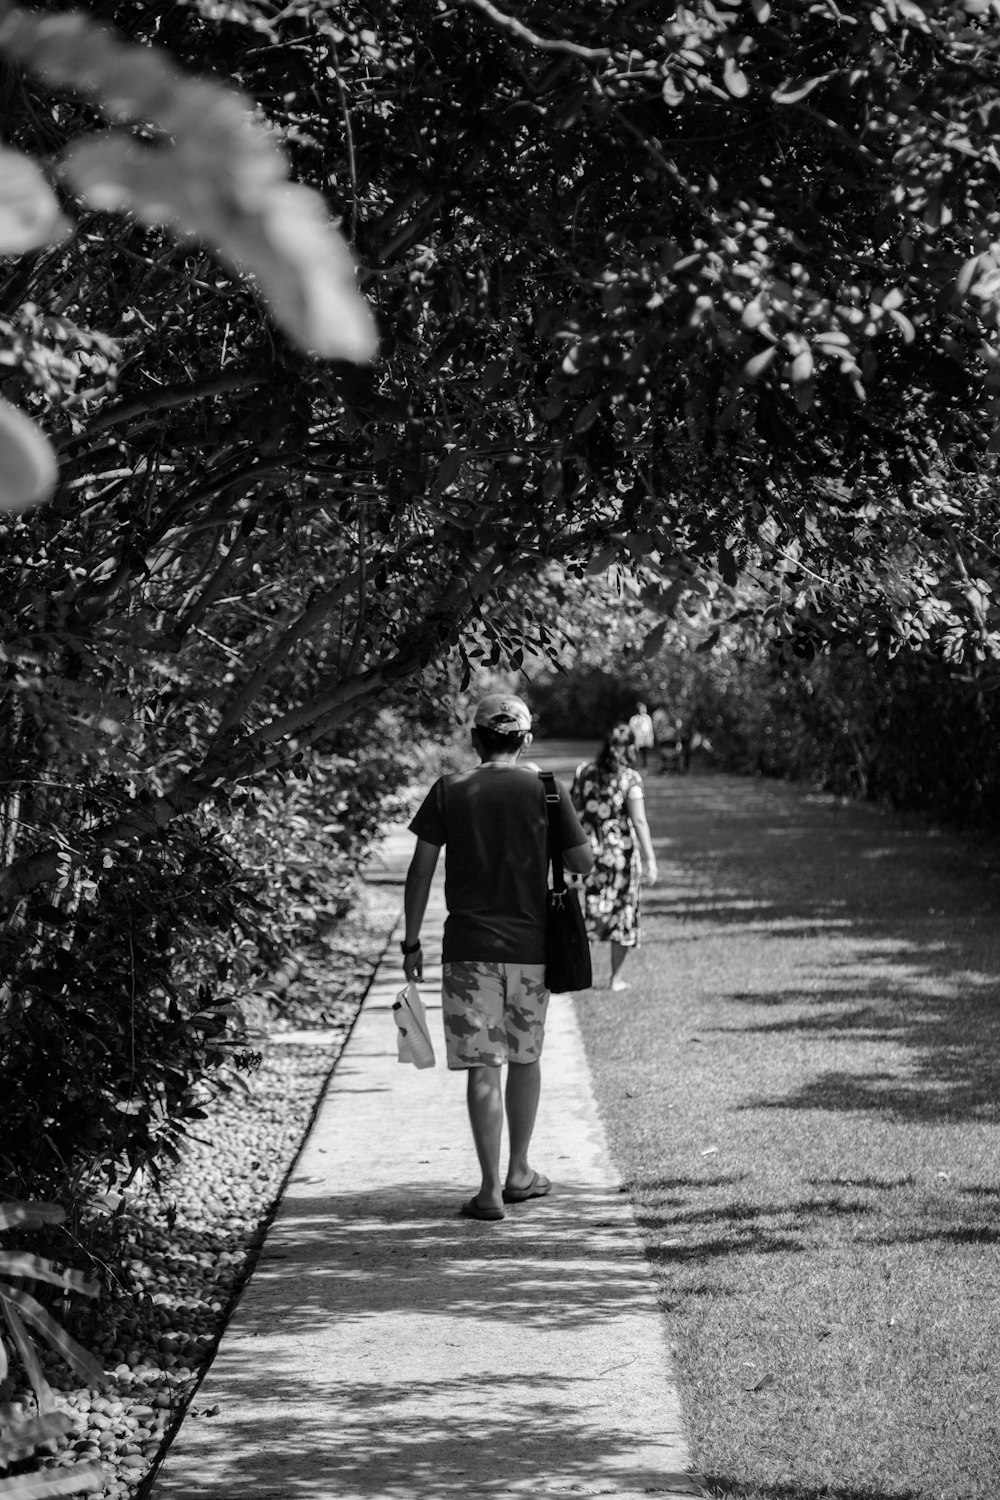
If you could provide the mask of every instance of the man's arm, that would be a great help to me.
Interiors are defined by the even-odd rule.
[[[560,802],[560,840],[563,845],[562,858],[565,868],[574,874],[587,875],[595,864],[593,850],[576,813],[569,793],[562,784],[558,783]]]
[[[561,783],[557,783],[560,801],[560,823],[559,838],[563,845],[562,858],[565,868],[573,874],[584,875],[589,873],[594,863],[593,850],[575,811],[569,792]]]
[[[404,893],[405,939],[406,946],[411,946],[419,941],[420,931],[441,846],[418,838],[406,877]],[[422,951],[418,947],[415,952],[405,955],[403,961],[404,972],[408,981],[415,981],[422,978]]]
[[[574,874],[587,875],[591,870],[594,863],[594,855],[589,841],[564,850],[562,855],[564,866]]]

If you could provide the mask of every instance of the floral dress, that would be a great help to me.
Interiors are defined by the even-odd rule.
[[[639,900],[641,865],[627,811],[628,794],[633,787],[642,787],[642,778],[633,768],[622,768],[610,781],[600,778],[595,763],[584,763],[577,767],[571,790],[571,797],[594,852],[595,862],[591,873],[585,879],[585,906],[588,934],[593,941],[614,941],[624,947],[635,947],[639,940]]]

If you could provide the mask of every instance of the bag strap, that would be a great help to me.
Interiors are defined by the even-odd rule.
[[[559,836],[558,809],[560,800],[554,774],[549,771],[538,773],[544,789],[548,822],[548,853],[552,871],[552,890],[561,894],[566,888],[562,857],[561,841]]]

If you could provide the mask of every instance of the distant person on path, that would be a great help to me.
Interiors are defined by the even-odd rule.
[[[653,718],[656,747],[659,757],[659,771],[662,775],[669,769],[678,769],[681,763],[682,753],[682,723],[680,719],[672,719],[666,708],[660,707],[653,712]]]
[[[651,716],[654,730],[654,744],[658,750],[669,736],[673,734],[673,722],[667,708],[661,705],[653,709]]]
[[[649,750],[654,747],[655,737],[653,720],[647,710],[645,703],[641,702],[637,703],[635,712],[628,721],[628,726],[632,733],[636,749],[643,768],[647,766]]]
[[[446,847],[442,1001],[448,1068],[468,1072],[467,1094],[470,1123],[482,1175],[479,1191],[459,1209],[466,1217],[492,1221],[504,1218],[504,1204],[547,1196],[552,1184],[529,1165],[528,1154],[540,1093],[540,1058],[549,994],[544,984],[548,835],[547,803],[537,770],[517,765],[520,754],[531,742],[531,714],[523,700],[511,694],[491,694],[478,703],[471,735],[481,765],[437,780],[409,826],[418,837],[405,885],[405,939],[401,945],[406,978],[415,981],[422,977],[420,929],[441,847]],[[574,873],[587,874],[594,856],[565,789],[557,783],[564,866]],[[504,1111],[509,1129],[509,1162],[505,1179],[499,1172]],[[509,1064],[505,1092],[501,1090],[501,1067]]]
[[[645,812],[642,778],[634,768],[635,748],[631,724],[619,723],[611,729],[596,761],[583,763],[577,768],[570,794],[589,839],[595,856],[593,868],[585,881],[585,901],[588,932],[593,942],[611,942],[611,990],[620,992],[630,986],[621,973],[627,954],[638,944],[640,883],[656,884],[657,864]]]

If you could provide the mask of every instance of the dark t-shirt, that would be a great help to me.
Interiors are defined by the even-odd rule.
[[[490,961],[528,964],[544,962],[547,871],[547,811],[543,785],[536,771],[516,765],[485,764],[471,770],[442,777],[434,784],[408,827],[421,839],[445,848],[445,895],[448,912],[443,943],[443,961]],[[564,787],[556,782],[559,793],[558,819],[563,849],[586,843],[586,838]]]

